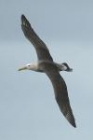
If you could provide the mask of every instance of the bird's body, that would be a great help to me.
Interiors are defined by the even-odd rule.
[[[30,63],[26,65],[26,66],[19,69],[19,71],[27,68],[30,70],[32,70],[38,72],[45,72],[43,71],[45,70],[40,67],[42,65],[40,64],[45,65],[51,64],[49,65],[55,65],[56,68],[57,66],[57,70],[60,71],[66,71],[67,70],[67,66],[64,65],[64,63],[56,63],[51,61],[45,60],[41,60],[35,63]],[[72,71],[72,69],[68,69],[68,71]]]
[[[21,18],[22,23],[21,26],[24,33],[24,34],[28,40],[32,43],[36,51],[38,59],[37,63],[33,64],[28,64],[18,70],[20,71],[25,69],[32,70],[38,72],[44,72],[49,78],[53,86],[54,92],[55,94],[55,98],[58,104],[60,109],[63,114],[67,119],[72,126],[76,127],[75,120],[73,115],[72,110],[70,106],[70,103],[68,95],[67,87],[64,80],[61,76],[59,72],[60,71],[72,71],[72,70],[68,65],[67,63],[61,63],[61,64],[54,62],[52,57],[51,56],[47,47],[45,44],[39,37],[35,32],[31,26],[31,25],[27,19],[26,19],[24,15],[22,15]]]

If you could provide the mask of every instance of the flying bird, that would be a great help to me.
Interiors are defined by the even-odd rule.
[[[39,37],[35,32],[31,25],[24,15],[22,15],[21,18],[21,27],[23,32],[25,36],[33,45],[36,51],[38,60],[35,64],[29,63],[31,64],[26,64],[25,66],[18,69],[19,71],[24,70],[31,70],[39,72],[44,72],[49,78],[52,84],[54,90],[55,96],[55,98],[57,102],[60,109],[64,116],[73,127],[76,127],[76,125],[73,113],[71,108],[69,99],[68,94],[68,92],[66,84],[64,80],[60,74],[59,72],[61,71],[65,71],[69,72],[73,70],[71,69],[67,63],[58,63],[54,62],[52,56],[51,56],[49,51],[46,45]]]

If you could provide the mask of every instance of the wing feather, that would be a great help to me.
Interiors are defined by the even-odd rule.
[[[71,108],[69,99],[68,94],[67,87],[64,80],[59,73],[55,65],[53,64],[47,64],[44,66],[44,70],[47,75],[51,81],[54,89],[55,97],[61,111],[65,117],[73,127],[76,127],[74,116]]]
[[[45,44],[39,37],[35,32],[32,27],[31,25],[24,15],[22,15],[21,18],[21,27],[26,38],[34,45],[37,55],[38,59],[41,60],[46,60],[53,61],[53,60],[46,45]]]

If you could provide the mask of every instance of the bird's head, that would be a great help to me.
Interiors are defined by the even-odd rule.
[[[29,64],[31,63],[27,64],[24,66],[18,69],[18,71],[27,70],[35,70],[35,68],[36,68],[34,64]]]

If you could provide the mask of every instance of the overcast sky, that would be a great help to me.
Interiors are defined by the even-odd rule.
[[[93,1],[89,0],[23,0],[0,0],[0,86],[0,140],[31,140],[29,139],[37,140],[69,140],[81,140],[93,139],[93,108],[92,110],[93,102],[93,77],[92,79],[93,71],[93,9]],[[33,47],[27,40],[24,36],[21,29],[20,25],[20,21],[21,13],[25,15],[41,38],[47,45],[55,61],[62,62],[66,62],[74,69],[72,73],[62,72],[61,73],[66,82],[68,88],[71,105],[76,120],[77,128],[73,128],[66,120],[61,113],[54,98],[53,88],[49,80],[46,75],[39,73],[29,71],[23,72],[18,72],[17,69],[27,63],[36,61],[36,55],[35,51]]]

